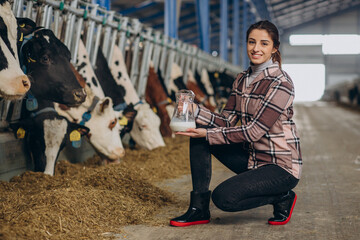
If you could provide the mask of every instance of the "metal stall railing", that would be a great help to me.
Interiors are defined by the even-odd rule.
[[[70,50],[72,55],[72,62],[74,65],[77,57],[78,48],[82,32],[84,35],[84,42],[89,55],[91,64],[95,67],[96,59],[100,45],[106,59],[110,62],[112,58],[113,50],[115,44],[119,47],[125,58],[126,50],[132,51],[133,58],[131,63],[130,78],[140,98],[144,97],[150,61],[152,61],[156,72],[160,70],[166,86],[168,87],[171,73],[172,64],[176,63],[182,68],[184,80],[186,84],[188,70],[190,69],[194,72],[198,69],[205,68],[209,70],[215,70],[222,71],[226,69],[235,74],[242,71],[241,67],[233,65],[217,57],[214,57],[196,47],[171,38],[151,28],[144,28],[138,19],[133,19],[119,15],[113,11],[109,11],[95,4],[80,0],[67,1],[51,0],[13,0],[13,11],[16,17],[27,17],[37,21],[41,25],[52,30],[57,37],[61,39]],[[10,101],[2,100],[0,103],[0,127],[6,127],[6,120],[8,120],[15,121],[20,118],[20,111],[21,101]],[[8,113],[11,104],[14,104],[12,113]]]

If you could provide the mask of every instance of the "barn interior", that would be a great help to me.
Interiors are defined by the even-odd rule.
[[[32,18],[37,24],[61,34],[60,28],[56,29],[57,19],[65,16],[63,23],[69,29],[62,40],[71,52],[71,62],[75,67],[81,36],[93,31],[85,43],[91,65],[96,70],[97,47],[102,51],[109,64],[115,52],[113,46],[117,45],[123,54],[129,78],[139,99],[144,102],[150,60],[156,70],[161,71],[167,88],[172,78],[172,63],[178,63],[183,73],[183,82],[189,81],[188,70],[194,73],[202,70],[224,72],[234,80],[239,73],[248,69],[250,64],[246,49],[246,31],[251,24],[266,19],[275,24],[279,30],[282,67],[291,77],[295,86],[294,119],[300,135],[304,166],[301,180],[296,188],[298,200],[291,222],[283,228],[275,228],[264,224],[273,211],[270,206],[234,213],[222,212],[211,202],[212,221],[207,225],[181,229],[169,227],[169,220],[187,207],[191,185],[189,158],[189,139],[181,136],[164,137],[164,146],[147,149],[134,142],[128,132],[121,140],[126,153],[119,164],[103,165],[102,156],[84,136],[80,148],[74,148],[69,144],[59,152],[54,177],[34,171],[34,164],[25,139],[9,127],[21,118],[21,100],[0,99],[0,239],[208,239],[277,239],[287,238],[298,239],[358,239],[360,219],[360,183],[359,179],[360,161],[360,90],[360,0],[131,0],[69,0],[15,0],[10,2],[14,16]],[[234,174],[213,158],[211,189]]]

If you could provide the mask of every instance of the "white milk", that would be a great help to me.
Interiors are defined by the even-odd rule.
[[[195,122],[193,121],[189,122],[175,121],[171,121],[170,124],[170,128],[175,132],[181,131],[182,132],[186,131],[186,129],[191,128],[196,128]]]

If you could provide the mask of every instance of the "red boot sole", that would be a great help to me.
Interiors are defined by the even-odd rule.
[[[285,221],[279,222],[273,221],[269,221],[267,222],[271,225],[284,225],[288,223],[289,222],[292,215],[293,210],[296,202],[297,200],[297,196],[295,193],[295,198],[292,206],[290,212],[289,216]]]
[[[194,225],[202,224],[206,224],[210,222],[210,220],[200,220],[202,221],[187,222],[185,223],[173,221],[170,221],[170,225],[173,226],[180,227],[184,227]]]

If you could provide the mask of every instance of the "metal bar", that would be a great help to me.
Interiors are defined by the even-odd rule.
[[[40,22],[40,26],[43,26],[44,28],[45,24],[47,15],[48,9],[49,6],[47,5],[43,6],[42,7],[43,11],[42,18]]]
[[[90,56],[91,62],[91,63],[94,69],[96,68],[96,60],[100,43],[100,39],[102,31],[103,24],[102,26],[102,24],[98,24],[97,27],[96,37],[94,46],[91,57]]]
[[[168,37],[165,35],[163,35],[162,38],[162,46],[164,47],[162,47],[160,63],[159,68],[161,72],[163,79],[165,76],[165,70],[164,72],[166,60],[167,54],[168,48],[167,50],[168,41]]]
[[[55,10],[54,13],[54,27],[53,31],[55,36],[59,38],[59,28],[60,12],[59,10]]]
[[[169,88],[170,80],[171,75],[172,65],[174,62],[175,52],[174,48],[173,48],[169,50],[169,54],[168,58],[166,62],[166,66],[165,75],[164,81],[167,88]],[[172,38],[170,41],[170,45],[174,46],[175,48],[175,39]]]
[[[111,62],[113,55],[114,48],[116,40],[118,33],[118,31],[117,30],[113,30],[111,38],[111,40],[108,55],[107,53],[108,57],[108,63],[110,66]]]
[[[165,34],[173,38],[177,38],[177,21],[178,23],[177,16],[177,7],[176,0],[165,0],[165,15],[164,22],[165,28],[164,26],[165,32]]]
[[[155,45],[153,51],[152,59],[154,66],[155,71],[157,71],[159,69],[160,55],[161,49],[161,45],[159,44],[160,40],[160,35],[162,34],[158,31],[155,32],[154,41]]]
[[[27,1],[27,6],[26,11],[24,17],[29,18],[33,19],[32,18],[32,15],[33,1]]]
[[[174,62],[180,65],[180,56],[182,53],[180,51],[182,44],[183,43],[179,40],[176,41],[175,57]]]
[[[87,34],[86,39],[86,50],[90,58],[90,55],[92,47],[93,41],[93,37],[95,33],[95,27],[96,21],[92,20],[94,19],[89,18],[89,25]],[[92,8],[90,13],[90,17],[96,17],[96,16],[98,5],[92,5]],[[86,5],[89,6],[91,5]]]
[[[133,43],[134,50],[133,51],[133,56],[132,60],[131,69],[130,78],[132,82],[134,87],[137,88],[137,82],[139,74],[139,60],[138,62],[139,56],[139,51],[140,35],[141,27],[142,29],[142,24],[136,19],[131,19],[131,24],[133,28],[134,32],[136,32],[135,37],[135,39]]]
[[[246,48],[247,44],[246,34],[248,25],[248,5],[246,0],[243,0],[243,4],[242,21],[242,60],[242,65],[243,69],[247,69],[248,65],[248,61],[247,52]]]
[[[140,73],[137,91],[139,97],[142,98],[145,96],[145,92],[148,75],[149,71],[149,67],[150,53],[152,49],[152,45],[154,45],[150,42],[152,41],[146,40],[144,42],[143,54],[142,57]],[[147,28],[146,31],[146,35],[149,37],[151,37],[152,32],[152,28]]]
[[[72,57],[71,62],[74,64],[76,64],[77,55],[78,53],[79,43],[81,36],[82,27],[83,23],[83,18],[78,18],[77,21],[77,26],[73,41],[72,48],[71,54],[72,52]]]
[[[50,29],[52,17],[53,17],[53,10],[52,6],[49,6],[48,9],[47,13],[45,17],[46,18],[44,26],[45,28]]]
[[[191,52],[192,52],[194,48],[189,46],[190,45],[184,45],[186,49],[185,52],[187,54],[184,54],[184,67],[183,65],[184,73],[183,80],[186,86],[188,79],[188,74],[187,74],[189,70],[192,57]]]
[[[16,17],[22,17],[23,15],[22,16],[23,10],[23,0],[19,0],[17,6],[16,13]]]
[[[109,51],[108,53],[109,48],[111,32],[112,32],[112,28],[109,26],[105,26],[105,28],[103,38],[103,42],[102,49],[105,57],[108,61],[108,62],[110,61],[108,57],[109,57]],[[113,21],[113,19],[115,12],[113,11],[108,11],[106,16],[105,14],[104,17],[104,21]]]
[[[192,58],[191,63],[191,69],[194,74],[195,72],[197,63],[198,59],[199,58]],[[192,48],[192,53],[194,56],[197,55],[198,49],[199,48],[193,47]]]
[[[118,44],[119,48],[124,56],[125,56],[125,45],[127,37],[126,36],[126,32],[128,28],[128,20],[130,20],[126,17],[125,17],[121,20],[121,30],[123,30],[124,31],[120,31],[119,43]]]
[[[221,18],[221,27],[220,32],[221,30],[220,39],[220,57],[225,60],[229,59],[228,58],[227,42],[228,40],[228,0],[221,0],[221,6],[220,10]]]
[[[199,28],[200,44],[200,48],[206,52],[210,52],[210,37],[209,39],[210,31],[210,23],[209,4],[209,0],[196,0],[196,4],[197,20]]]
[[[233,0],[233,10],[234,12],[233,17],[234,15],[233,24],[233,37],[232,35],[233,40],[232,47],[233,45],[232,52],[232,63],[236,65],[240,64],[239,63],[239,40],[240,36],[239,25],[239,17],[240,13],[239,0]]]

